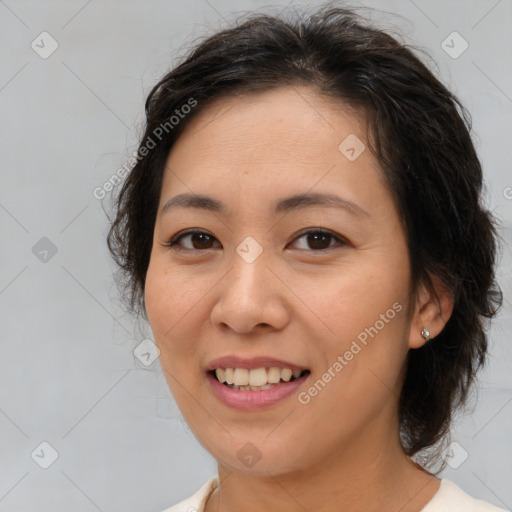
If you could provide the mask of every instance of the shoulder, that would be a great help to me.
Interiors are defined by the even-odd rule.
[[[218,484],[218,477],[216,476],[205,482],[192,496],[161,512],[203,512],[205,503],[208,497],[213,491]]]
[[[419,512],[508,512],[503,509],[491,504],[486,501],[472,497],[451,481],[446,479],[442,479],[439,489],[430,502]]]

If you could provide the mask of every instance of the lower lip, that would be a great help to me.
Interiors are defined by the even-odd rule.
[[[254,391],[234,390],[219,382],[211,373],[207,373],[207,379],[215,395],[221,402],[230,407],[237,409],[254,409],[272,405],[286,398],[292,394],[303,384],[310,374],[309,373],[294,380],[294,381],[282,383],[269,389]]]

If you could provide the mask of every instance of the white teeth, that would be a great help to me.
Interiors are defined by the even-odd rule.
[[[253,391],[271,388],[283,381],[288,383],[292,378],[296,379],[299,378],[302,372],[301,370],[292,370],[288,368],[271,367],[267,368],[262,367],[257,369],[233,368],[218,368],[214,371],[219,382],[228,384],[232,389],[243,390],[253,390]]]
[[[282,369],[281,372],[281,379],[285,381],[286,382],[290,381],[290,380],[292,376],[292,370],[290,369]]]
[[[265,368],[259,368],[255,369],[251,369],[249,375],[249,384],[252,386],[262,386],[266,384],[267,384],[267,372]]]
[[[234,369],[232,368],[227,368],[224,370],[224,374],[226,382],[226,383],[231,385],[234,384]]]
[[[234,384],[238,386],[245,386],[249,384],[249,373],[248,369],[244,368],[236,368],[234,371]]]
[[[281,378],[281,372],[280,368],[276,367],[270,367],[267,372],[268,376],[268,382],[271,383],[279,383],[279,382]]]

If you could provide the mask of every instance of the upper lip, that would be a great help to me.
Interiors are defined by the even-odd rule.
[[[307,368],[290,362],[269,357],[263,356],[251,358],[243,358],[233,355],[229,356],[221,357],[211,361],[206,368],[206,372],[218,369],[219,368],[241,368],[250,369],[274,367],[291,369],[292,370],[306,370]]]

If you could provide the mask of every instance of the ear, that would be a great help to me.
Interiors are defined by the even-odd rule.
[[[424,282],[420,285],[416,298],[415,306],[410,325],[409,342],[409,348],[418,348],[424,345],[426,341],[421,334],[424,327],[430,334],[430,340],[440,333],[448,321],[453,311],[454,303],[453,295],[447,286],[439,277],[429,274],[433,289]]]

